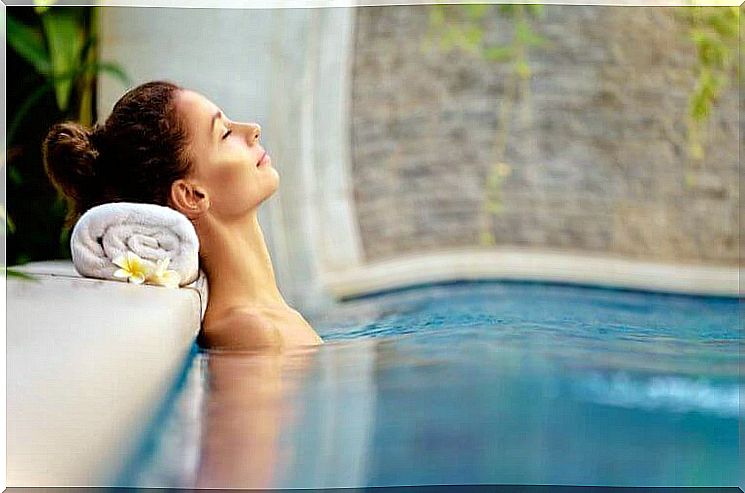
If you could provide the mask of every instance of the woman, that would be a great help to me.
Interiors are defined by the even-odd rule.
[[[166,81],[155,81],[143,84],[129,91],[117,102],[105,123],[89,130],[76,123],[66,122],[53,126],[43,143],[44,163],[51,182],[68,200],[67,226],[71,226],[87,209],[103,203],[120,201],[153,203],[170,207],[184,214],[194,224],[200,243],[200,264],[207,276],[210,293],[199,342],[210,348],[253,349],[264,347],[283,347],[321,344],[321,340],[304,318],[287,304],[277,287],[272,264],[257,216],[258,206],[276,191],[280,179],[260,141],[261,130],[258,124],[233,122],[204,96]]]

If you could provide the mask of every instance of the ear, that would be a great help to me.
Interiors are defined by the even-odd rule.
[[[171,187],[170,200],[172,207],[188,217],[190,219],[194,219],[203,214],[209,209],[210,205],[209,195],[203,187],[183,179],[178,179],[172,183]]]

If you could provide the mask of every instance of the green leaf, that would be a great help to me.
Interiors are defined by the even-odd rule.
[[[23,184],[23,179],[19,172],[15,166],[9,164],[8,167],[8,177],[14,185],[19,185]]]
[[[39,282],[39,280],[31,275],[26,273],[11,269],[4,267],[6,266],[1,266],[0,269],[3,273],[5,273],[7,278],[17,278],[23,280]]]
[[[70,228],[63,228],[60,233],[59,242],[60,246],[65,247],[67,247],[70,243],[70,238],[71,232]]]
[[[6,228],[9,233],[13,233],[15,230],[15,226],[9,215],[8,215],[4,206],[0,203],[0,221],[5,222]]]
[[[739,19],[739,13],[737,7],[731,7],[729,8],[720,8],[712,9],[712,13],[704,16],[704,22],[715,30],[722,37],[735,39],[738,35]]]
[[[445,17],[445,12],[443,6],[436,5],[431,8],[430,13],[430,21],[434,27],[442,27],[445,23],[446,18]]]
[[[516,5],[510,4],[502,4],[500,5],[499,6],[499,12],[506,17],[510,18],[515,16],[516,10]]]
[[[510,60],[513,56],[513,48],[510,46],[493,46],[485,49],[484,52],[484,56],[487,60],[500,62]]]
[[[7,42],[19,55],[36,69],[41,75],[50,73],[51,69],[51,63],[41,32],[23,24],[12,17],[8,15],[6,18],[6,28]]]
[[[55,0],[34,0],[33,2],[35,11],[40,15],[46,12],[53,5],[58,2]]]
[[[465,31],[465,36],[469,44],[477,48],[480,45],[483,38],[484,32],[480,27],[476,26],[472,26]]]
[[[706,88],[701,88],[692,95],[689,105],[689,111],[692,118],[696,121],[703,121],[708,115],[710,106]]]
[[[72,72],[53,76],[49,76],[47,81],[43,84],[35,89],[23,102],[20,106],[8,127],[6,139],[9,145],[13,140],[20,124],[24,117],[37,101],[54,87],[61,83],[73,81],[81,74],[89,70],[96,72],[108,73],[116,78],[126,85],[131,85],[130,79],[120,66],[114,63],[108,62],[95,62],[77,66],[73,68]]]
[[[515,71],[518,76],[522,79],[526,79],[531,76],[531,72],[530,68],[527,63],[523,60],[518,60],[515,65]]]
[[[521,43],[525,45],[532,46],[539,46],[543,45],[546,41],[546,39],[535,34],[528,23],[524,21],[517,22],[515,29],[515,36],[517,40]]]
[[[543,17],[545,12],[544,11],[544,6],[540,4],[530,4],[526,6],[528,10],[529,15],[533,16],[534,17]]]
[[[488,4],[468,4],[463,6],[464,9],[468,17],[473,20],[479,20],[484,17],[484,16],[491,6]]]
[[[41,17],[42,25],[48,42],[53,74],[57,76],[74,72],[81,60],[81,53],[85,40],[85,33],[82,13],[85,12],[79,8],[69,7],[58,7],[50,9]],[[71,93],[73,88],[73,79],[63,77],[55,80],[55,95],[59,109],[64,112],[67,110]]]
[[[106,73],[114,77],[120,81],[126,86],[133,84],[131,80],[124,70],[118,64],[110,62],[97,62],[93,67],[96,71]]]

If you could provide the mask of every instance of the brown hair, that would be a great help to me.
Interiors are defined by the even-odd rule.
[[[190,166],[185,150],[187,134],[175,108],[175,96],[181,87],[169,81],[151,81],[131,89],[119,99],[105,123],[89,129],[72,121],[55,124],[47,134],[42,147],[44,166],[52,184],[67,199],[68,209],[65,225],[70,228],[84,212],[93,206],[109,202],[142,202],[168,205],[171,184],[188,173]]]

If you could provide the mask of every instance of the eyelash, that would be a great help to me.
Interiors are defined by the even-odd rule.
[[[222,137],[223,140],[227,138],[232,132],[232,131],[230,128]]]

